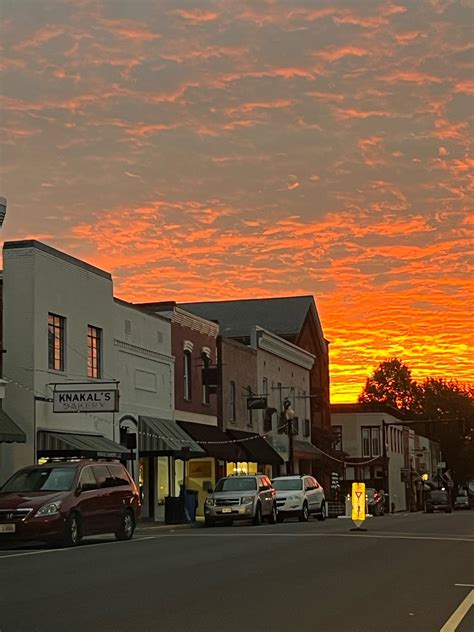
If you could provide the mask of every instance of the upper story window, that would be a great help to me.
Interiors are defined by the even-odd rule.
[[[192,355],[191,351],[186,349],[183,354],[184,370],[184,400],[192,400]]]
[[[303,422],[303,429],[304,427],[303,433],[304,437],[310,437],[310,421],[309,419],[305,419]]]
[[[342,426],[336,426],[338,425],[332,427],[333,439],[333,449],[336,451],[342,451]]]
[[[380,456],[381,452],[380,437],[380,427],[376,426],[370,427],[361,427],[362,439],[362,457],[375,457]]]
[[[88,325],[87,342],[88,351],[87,356],[87,375],[91,378],[102,378],[102,372],[102,330],[94,326]]]
[[[231,423],[236,421],[236,386],[234,381],[231,381],[230,384],[229,397],[230,419]]]
[[[210,366],[210,356],[208,352],[204,351],[202,353],[203,368],[202,375],[202,401],[205,405],[210,403],[210,392],[208,376],[206,372]]]
[[[57,371],[65,371],[65,318],[61,316],[50,313],[48,315],[48,368]]]

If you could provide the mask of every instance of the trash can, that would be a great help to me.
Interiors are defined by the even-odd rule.
[[[173,525],[176,524],[182,524],[187,522],[185,512],[184,502],[182,497],[173,497],[169,496],[165,498],[165,523]]]

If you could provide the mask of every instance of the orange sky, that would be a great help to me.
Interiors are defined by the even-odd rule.
[[[376,1],[324,0],[316,2],[204,0],[195,5],[180,0],[128,2],[81,0],[71,3],[4,0],[1,31],[2,123],[1,192],[10,202],[3,239],[35,237],[113,272],[118,296],[132,300],[196,300],[314,293],[331,351],[332,401],[354,401],[375,364],[395,354],[410,365],[416,378],[433,375],[473,382],[474,216],[472,212],[472,13],[467,0]]]

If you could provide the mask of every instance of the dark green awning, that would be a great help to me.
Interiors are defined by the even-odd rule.
[[[173,456],[177,458],[200,458],[206,456],[206,453],[191,436],[184,431],[175,421],[149,417],[139,416],[138,435],[139,451],[140,455],[157,456]]]
[[[8,415],[1,407],[0,410],[0,442],[11,442],[26,443],[26,435],[21,429]]]
[[[122,458],[127,456],[129,452],[125,447],[101,435],[77,433],[66,433],[60,432],[40,431],[38,434],[38,456],[43,457],[61,457],[108,458]]]

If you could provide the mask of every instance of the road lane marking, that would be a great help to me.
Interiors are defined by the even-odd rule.
[[[455,632],[462,621],[470,609],[470,608],[474,606],[474,590],[472,590],[458,607],[445,624],[440,630],[440,632]]]
[[[467,542],[474,543],[474,538],[456,537],[423,536],[405,535],[398,535],[392,534],[388,535],[364,533],[351,534],[347,533],[266,533],[224,533],[182,534],[171,534],[162,537],[171,538],[199,538],[206,537],[210,538],[219,537],[229,538],[236,537],[262,537],[267,538],[271,537],[282,538],[288,537],[292,538],[299,537],[340,537],[358,539],[362,538],[377,539],[398,539],[430,541],[438,541]]]
[[[63,553],[81,550],[99,546],[114,545],[137,542],[156,539],[160,538],[165,536],[145,536],[147,537],[134,538],[131,540],[119,542],[121,541],[94,542],[90,544],[86,542],[77,547],[50,549],[30,551],[15,553],[10,553],[6,555],[0,554],[0,560],[18,557],[23,557],[35,555],[39,555],[53,553]]]
[[[454,585],[457,587],[470,587],[474,588],[474,584],[473,584],[458,583]]]

